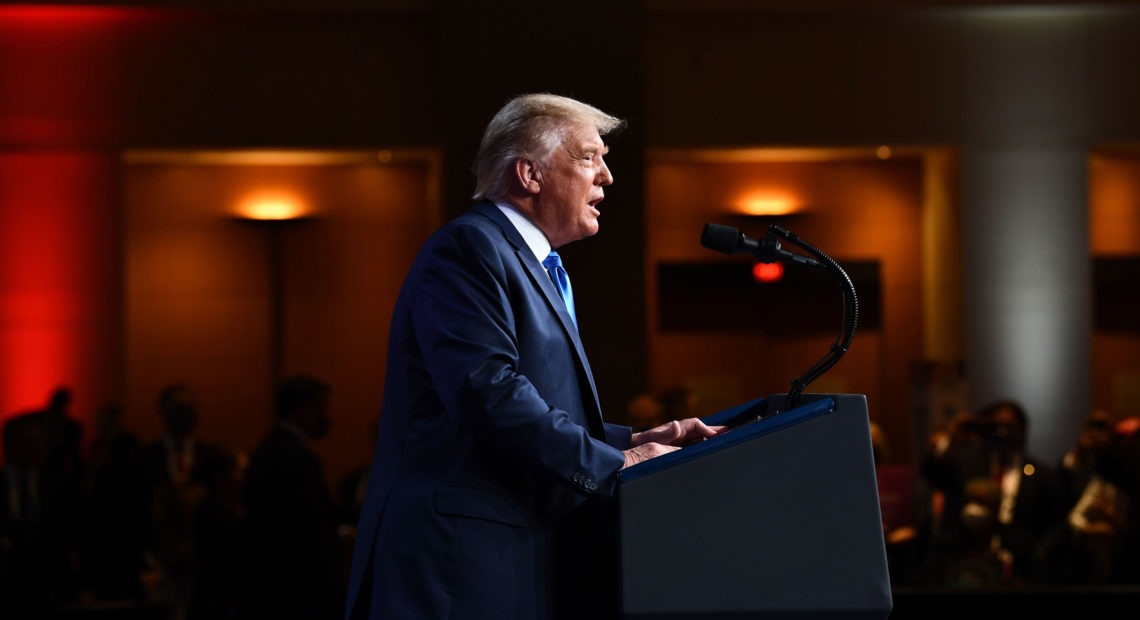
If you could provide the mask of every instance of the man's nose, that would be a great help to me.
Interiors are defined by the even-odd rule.
[[[598,174],[598,185],[607,186],[613,184],[613,176],[607,164],[603,161]]]

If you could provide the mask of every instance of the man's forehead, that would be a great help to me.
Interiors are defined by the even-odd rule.
[[[587,147],[604,147],[605,145],[601,137],[597,128],[589,124],[580,124],[570,128],[566,133],[566,144],[570,146]]]
[[[608,153],[609,148],[599,137],[591,140],[571,140],[564,142],[562,150],[568,155],[575,158],[582,157],[586,155],[600,153],[604,155]]]

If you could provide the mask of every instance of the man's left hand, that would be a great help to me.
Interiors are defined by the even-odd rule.
[[[674,446],[680,446],[714,436],[724,431],[728,427],[722,426],[709,426],[705,424],[698,418],[688,418],[669,422],[649,430],[633,434],[632,442],[635,447],[652,442]]]

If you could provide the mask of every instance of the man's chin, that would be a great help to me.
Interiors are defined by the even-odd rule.
[[[596,219],[581,223],[583,224],[578,227],[573,236],[565,243],[581,240],[593,236],[598,233],[600,228]],[[560,245],[566,245],[564,243]]]

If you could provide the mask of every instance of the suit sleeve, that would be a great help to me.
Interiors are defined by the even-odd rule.
[[[509,288],[524,283],[508,281],[506,260],[516,260],[512,253],[504,254],[487,234],[473,227],[458,228],[452,242],[436,245],[429,257],[418,289],[414,293],[414,330],[431,379],[449,416],[463,429],[500,452],[521,461],[526,466],[542,468],[567,485],[583,493],[611,494],[615,488],[617,471],[624,465],[624,456],[618,448],[590,437],[587,430],[570,419],[568,413],[548,404],[528,378],[520,373],[517,327]],[[551,330],[558,325],[551,319]]]
[[[632,448],[632,428],[628,426],[605,423],[606,436],[608,444],[620,450],[626,450]]]

